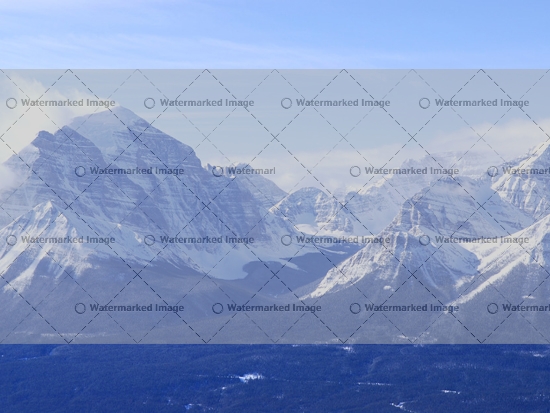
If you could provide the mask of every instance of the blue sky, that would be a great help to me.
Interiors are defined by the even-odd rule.
[[[29,0],[10,1],[0,0],[1,25],[0,34],[1,66],[12,68],[125,68],[132,67],[155,68],[183,68],[198,67],[221,68],[468,68],[537,68],[550,66],[550,37],[547,20],[550,3],[543,1],[355,1],[220,0],[192,1],[157,0],[153,1],[113,1],[97,0],[92,2],[60,0],[43,1]]]
[[[142,68],[146,69],[183,68],[329,69],[410,68],[550,68],[550,46],[547,19],[550,3],[541,1],[377,1],[201,0],[143,0],[125,1],[103,0],[0,0],[0,34],[1,68],[73,69]],[[39,113],[38,117],[11,129],[13,146],[19,150],[31,141],[38,130],[57,127],[79,113],[59,114],[56,125]],[[499,148],[512,156],[526,152],[517,144],[532,145],[537,133],[524,137],[525,125],[516,125],[511,118],[507,130],[494,128],[500,135]],[[391,146],[407,138],[387,133],[384,139],[359,139],[357,146],[372,159],[388,159],[396,150]],[[490,75],[515,96],[522,96],[544,73],[503,74],[490,71]],[[17,86],[39,97],[62,72],[19,73]],[[476,71],[441,76],[436,73],[422,75],[442,93],[456,92]],[[150,114],[143,107],[143,95],[136,99],[136,108],[126,101],[124,94],[143,93],[152,85],[137,76],[116,95],[117,102],[145,117]],[[113,79],[95,79],[91,74],[76,71],[103,99],[128,77],[122,74],[113,74]],[[165,115],[155,126],[194,147],[202,140],[176,122],[171,124]],[[453,144],[468,135],[458,124],[443,124],[447,136],[432,130],[435,141],[445,143],[435,150],[452,150]],[[339,171],[349,176],[350,149],[340,146],[331,155],[332,164],[323,166],[331,178]],[[223,150],[232,161],[247,162],[258,153],[253,145],[233,143]],[[169,86],[181,82],[164,73],[147,75],[167,94],[183,88]],[[227,161],[214,146],[202,145],[196,150],[202,160],[214,164]],[[369,85],[383,97],[404,74],[387,73],[389,85],[379,79]],[[80,93],[81,81],[72,86],[68,76],[51,93],[69,96]],[[329,149],[304,147],[299,157],[315,164]],[[16,96],[18,92],[11,80],[4,76],[0,89],[7,96]],[[318,93],[336,74],[319,72]],[[231,89],[238,88],[240,80],[217,73]],[[3,115],[0,125],[4,131],[14,120]],[[243,79],[257,85],[261,80],[246,72]],[[0,148],[0,162],[13,153],[6,148]],[[363,133],[379,136],[383,126]],[[283,91],[274,83],[270,92],[275,96]],[[469,93],[482,90],[481,86],[472,85]],[[403,156],[415,158],[417,154],[400,151]],[[246,96],[253,88],[245,88],[238,95]],[[291,82],[303,85],[305,80],[298,77]],[[308,75],[310,82],[316,82],[315,76]],[[402,81],[400,94],[407,86]],[[539,100],[545,102],[545,91]],[[217,147],[223,147],[221,136]]]

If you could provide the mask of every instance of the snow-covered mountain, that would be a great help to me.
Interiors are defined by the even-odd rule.
[[[512,204],[520,208],[535,219],[540,219],[549,213],[550,203],[550,199],[549,195],[550,185],[548,169],[550,166],[550,155],[549,144],[546,143],[534,153],[530,153],[525,156],[513,161],[500,166],[498,169],[498,174],[493,179],[493,183],[492,188],[499,192],[500,196]]]
[[[302,188],[288,195],[272,208],[279,210],[304,233],[320,235],[374,235],[386,228],[400,211],[402,205],[423,189],[427,192],[441,181],[447,179],[445,175],[428,172],[424,174],[390,173],[386,175],[374,175],[365,186],[358,190],[348,191],[341,198],[316,188]],[[458,170],[461,177],[477,178],[481,174],[478,159],[473,153],[467,161],[460,153],[448,152],[426,156],[419,160],[409,159],[399,166],[400,170],[421,169],[428,171],[445,168]]]
[[[31,336],[75,339],[90,321],[75,310],[78,305],[137,302],[141,300],[169,305],[184,301],[187,315],[172,322],[186,322],[186,332],[206,343],[215,337],[231,342],[245,336],[261,342],[267,337],[296,342],[332,342],[343,339],[400,342],[406,339],[430,342],[461,341],[466,326],[479,342],[504,312],[495,318],[486,305],[541,300],[549,293],[546,265],[550,256],[547,174],[511,174],[513,168],[546,169],[550,166],[550,147],[498,167],[499,175],[476,174],[480,166],[470,165],[455,153],[404,162],[402,169],[460,165],[461,173],[452,176],[429,174],[393,174],[378,176],[362,189],[342,194],[330,194],[315,188],[302,188],[288,195],[267,178],[257,174],[218,173],[211,165],[203,165],[192,148],[160,131],[127,109],[121,107],[76,119],[53,134],[41,131],[31,143],[1,166],[13,178],[0,189],[0,238],[7,241],[0,246],[0,271],[3,281],[0,308],[20,324],[1,326],[7,338],[15,330],[19,341]],[[425,303],[458,306],[462,309],[442,325],[436,313],[425,317],[399,314],[381,315],[362,310],[369,318],[359,320],[354,305],[370,304],[406,305]],[[303,327],[292,314],[278,314],[275,322],[270,314],[238,315],[217,311],[228,303],[268,305],[309,304],[324,308]],[[119,323],[129,323],[121,330],[144,337],[156,328],[172,340],[173,325],[156,326],[160,321],[151,315],[150,323],[136,317],[105,319],[118,343]],[[329,237],[368,236],[371,241],[374,234],[381,242],[362,241],[354,246],[323,242]],[[524,317],[531,323],[539,325],[543,313]],[[301,243],[293,241],[302,235],[323,237]],[[68,319],[52,333],[49,320],[63,320]],[[90,335],[96,340],[107,331],[105,325]],[[224,326],[231,322],[235,332],[225,336]],[[372,318],[370,333],[360,327]],[[487,243],[468,241],[482,238],[497,240]]]
[[[464,274],[471,274],[477,266],[477,259],[465,248],[464,244],[451,244],[443,247],[436,243],[438,237],[485,237],[504,236],[533,224],[533,219],[527,214],[500,198],[490,187],[491,181],[483,176],[476,180],[466,177],[442,177],[438,182],[425,188],[404,203],[395,219],[380,233],[380,237],[393,239],[391,244],[370,244],[329,272],[312,296],[317,296],[329,292],[334,288],[340,289],[346,279],[341,273],[348,275],[350,283],[355,283],[363,277],[387,280],[399,273],[398,269],[414,271],[423,263],[421,270],[433,286],[447,298],[452,296],[453,287]],[[419,243],[420,237],[427,235],[433,241],[427,247]],[[396,289],[387,281],[383,287],[387,289]],[[379,272],[373,271],[373,264],[378,268]],[[438,251],[429,251],[433,246]],[[435,273],[439,281],[435,282]]]
[[[103,253],[139,269],[154,259],[177,268],[187,268],[219,278],[243,278],[246,274],[242,266],[251,261],[279,261],[290,252],[280,241],[283,235],[299,234],[293,226],[279,214],[269,213],[269,206],[285,194],[270,181],[260,176],[217,176],[202,166],[192,148],[168,136],[128,110],[120,107],[75,120],[54,134],[40,132],[31,144],[5,162],[3,166],[17,177],[17,184],[0,191],[3,212],[0,218],[3,233],[16,236],[18,244],[0,254],[0,270],[5,271],[11,266],[14,253],[23,247],[21,237],[83,237],[115,238],[109,246],[81,244],[77,256],[68,252],[74,246],[61,244],[55,246],[63,267],[73,268],[77,276]],[[141,173],[100,174],[103,169],[141,170]],[[297,254],[313,251],[309,245]],[[179,174],[161,172],[175,169]],[[199,241],[182,242],[181,238]]]
[[[276,204],[288,194],[280,188],[272,181],[263,177],[261,174],[249,173],[247,174],[242,172],[253,169],[249,164],[239,163],[232,166],[228,167],[221,171],[218,170],[217,167],[207,164],[207,169],[213,171],[214,174],[218,175],[222,173],[229,178],[242,178],[240,179],[236,179],[234,184],[241,187],[246,191],[249,191],[265,210],[269,210],[272,206]],[[240,171],[240,173],[236,173],[235,171]]]
[[[548,174],[513,175],[508,174],[492,177],[486,173],[476,178],[462,176],[444,177],[435,183],[427,186],[403,203],[397,216],[379,235],[392,241],[384,244],[369,244],[328,272],[324,279],[310,286],[311,291],[304,291],[304,298],[330,302],[355,302],[360,291],[363,301],[378,304],[402,304],[433,301],[437,305],[451,305],[461,307],[461,312],[451,316],[453,320],[441,325],[428,315],[408,318],[407,325],[413,337],[421,342],[467,342],[470,338],[482,343],[510,313],[503,313],[502,304],[527,305],[548,305],[546,298],[550,292],[548,263],[550,255],[549,233],[546,188]],[[495,337],[504,342],[518,342],[517,329],[519,323],[530,341],[538,329],[548,325],[545,312],[532,312],[524,315],[512,314],[519,319],[506,324]],[[550,148],[546,147],[541,152],[498,167],[500,171],[513,167],[548,169]],[[382,340],[387,340],[386,333],[378,331]],[[493,316],[493,312],[498,306],[499,316]],[[544,340],[540,333],[535,341]],[[432,323],[436,326],[431,330],[427,329]]]

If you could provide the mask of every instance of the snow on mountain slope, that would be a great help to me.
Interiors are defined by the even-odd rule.
[[[550,192],[550,172],[548,169],[550,166],[550,146],[547,142],[542,148],[535,153],[531,153],[514,161],[501,165],[498,169],[498,175],[494,178],[492,188],[498,191],[502,198],[521,209],[537,220],[550,213],[550,198],[548,195]]]
[[[64,274],[71,274],[78,277],[86,270],[92,268],[95,261],[119,256],[131,262],[139,263],[143,266],[154,257],[154,253],[140,240],[139,235],[123,227],[113,228],[107,237],[100,236],[72,211],[59,209],[50,201],[38,205],[25,214],[19,217],[11,224],[0,230],[0,237],[8,241],[0,247],[0,271],[5,280],[11,279],[10,286],[4,286],[5,291],[14,286],[20,292],[28,288],[36,275],[36,271],[42,262],[48,262],[52,271],[58,277]],[[184,261],[179,259],[179,265],[185,265]]]
[[[520,300],[538,287],[541,281],[546,279],[549,275],[550,267],[550,216],[546,216],[529,227],[512,234],[509,238],[519,240],[517,242],[490,244],[477,244],[470,249],[480,258],[479,272],[483,274],[483,280],[459,299],[457,303],[464,303],[473,299],[485,290],[494,287],[498,289],[505,289],[511,293],[507,297],[511,299]],[[543,290],[548,291],[550,285],[543,285]]]
[[[383,231],[380,236],[392,240],[387,244],[369,244],[335,268],[330,270],[314,291],[310,293],[307,297],[316,298],[335,293],[345,302],[345,291],[354,293],[354,286],[367,293],[371,301],[380,303],[384,301],[408,279],[412,277],[419,279],[439,297],[449,300],[456,296],[453,290],[454,286],[461,283],[463,278],[470,278],[478,264],[477,256],[467,251],[461,251],[459,247],[453,245],[443,249],[438,249],[433,243],[426,246],[419,243],[419,237],[407,232],[395,232]],[[408,296],[406,300],[414,300],[414,296]],[[424,290],[419,283],[418,288]]]
[[[121,258],[137,262],[147,256],[135,249],[134,239],[143,244],[146,236],[154,236],[155,244],[146,247],[159,254],[158,258],[176,266],[183,265],[207,272],[223,261],[211,274],[215,276],[237,278],[245,276],[242,266],[254,260],[276,261],[290,252],[280,242],[281,236],[296,233],[295,229],[278,215],[269,213],[265,207],[265,198],[259,201],[241,177],[216,176],[203,167],[191,148],[154,128],[145,121],[126,109],[120,107],[85,117],[77,118],[71,123],[72,127],[65,127],[53,134],[42,132],[19,154],[8,159],[3,165],[18,176],[21,183],[17,189],[7,188],[0,191],[3,211],[0,217],[2,228],[36,207],[49,202],[59,210],[71,212],[74,221],[79,219],[90,232],[105,236],[117,233],[121,241],[129,239],[129,244],[119,247]],[[164,240],[175,236],[196,239],[219,237],[225,242],[190,243],[170,244]],[[98,171],[107,168],[133,170],[149,170],[150,173],[132,173],[102,174]],[[226,241],[225,237],[255,240],[247,246],[240,242]],[[262,183],[276,197],[279,188]],[[172,174],[159,171],[183,170],[182,174]],[[307,246],[303,253],[313,249]]]
[[[446,176],[440,179],[437,183],[425,188],[403,204],[399,213],[379,236],[392,239],[392,243],[384,245],[368,245],[334,269],[330,270],[310,296],[315,297],[349,288],[352,284],[361,282],[369,291],[390,290],[396,289],[401,281],[397,275],[405,270],[421,278],[443,297],[449,300],[457,297],[461,286],[477,272],[480,257],[469,251],[471,244],[463,243],[444,244],[439,237],[484,237],[505,236],[522,229],[533,223],[533,219],[518,208],[501,199],[490,187],[490,180],[485,178],[451,177]],[[420,236],[430,236],[429,245],[420,245]],[[385,285],[381,280],[388,280]]]
[[[272,181],[259,174],[244,174],[235,173],[235,170],[243,171],[244,170],[251,169],[250,165],[240,163],[230,167],[226,167],[223,171],[224,175],[231,178],[236,178],[235,185],[239,186],[253,194],[254,198],[259,202],[264,209],[268,210],[284,198],[287,194]],[[208,164],[206,169],[210,171],[214,167]],[[216,170],[215,172],[219,174]]]
[[[291,193],[273,207],[271,211],[279,211],[293,224],[301,231],[311,234],[324,235],[330,235],[342,233],[349,233],[353,231],[352,217],[343,210],[341,204],[331,196],[316,188],[306,187]]]
[[[402,206],[401,210],[389,227],[407,231],[415,227],[421,228],[423,232],[433,236],[438,235],[468,236],[472,237],[481,236],[505,235],[531,225],[534,221],[530,216],[502,199],[490,188],[490,179],[483,177],[476,179],[460,176],[455,177],[444,177],[432,186],[423,189]]]
[[[448,179],[446,175],[428,173],[424,174],[405,174],[391,173],[383,176],[374,174],[367,185],[359,190],[349,191],[342,197],[334,197],[316,188],[302,188],[289,195],[276,206],[301,230],[307,233],[321,235],[367,235],[377,234],[387,226],[399,212],[402,205],[425,187],[428,193],[430,186],[437,186],[439,180]],[[467,162],[461,154],[449,152],[427,156],[419,160],[409,159],[399,166],[399,169],[425,169],[429,171],[449,166],[459,171],[461,176],[476,178],[480,175],[479,159],[473,153]]]

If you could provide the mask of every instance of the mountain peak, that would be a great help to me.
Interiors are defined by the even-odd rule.
[[[119,106],[110,110],[106,110],[89,115],[82,116],[74,118],[68,126],[93,142],[100,148],[109,148],[113,146],[113,141],[112,137],[113,133],[125,133],[131,130],[135,133],[139,134],[146,130],[157,132],[148,122],[131,111],[123,107]]]
[[[547,168],[550,162],[550,144],[546,142],[540,146],[532,150],[528,154],[528,160],[523,160],[522,168]]]
[[[109,110],[105,110],[91,114],[75,117],[68,126],[74,129],[80,128],[89,123],[95,127],[102,124],[105,125],[109,125],[111,129],[116,127],[125,128],[125,125],[132,125],[141,122],[147,124],[149,123],[127,108],[121,106],[117,106]]]

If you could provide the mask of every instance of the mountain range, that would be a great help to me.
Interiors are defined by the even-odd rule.
[[[496,167],[498,174],[484,172],[478,165],[459,164],[463,174],[443,176],[395,174],[380,177],[364,187],[338,197],[319,188],[304,187],[288,194],[265,176],[218,174],[213,166],[201,163],[193,148],[167,135],[124,107],[76,118],[53,134],[42,130],[26,148],[9,158],[1,167],[12,179],[0,188],[0,269],[3,281],[0,308],[8,317],[0,327],[0,342],[256,342],[321,343],[344,342],[376,343],[547,342],[547,315],[544,311],[506,310],[512,305],[548,305],[549,216],[548,175],[510,173],[514,169],[546,169],[550,162],[549,146]],[[402,169],[437,166],[436,159],[456,165],[457,155],[451,153],[404,162]],[[183,307],[179,311],[99,312],[97,306],[141,306]],[[231,310],[231,305],[281,307],[282,311],[252,312]],[[394,310],[400,306],[457,307],[452,311]],[[286,305],[298,305],[308,310],[286,311]],[[374,310],[372,305],[393,306],[393,310]]]

